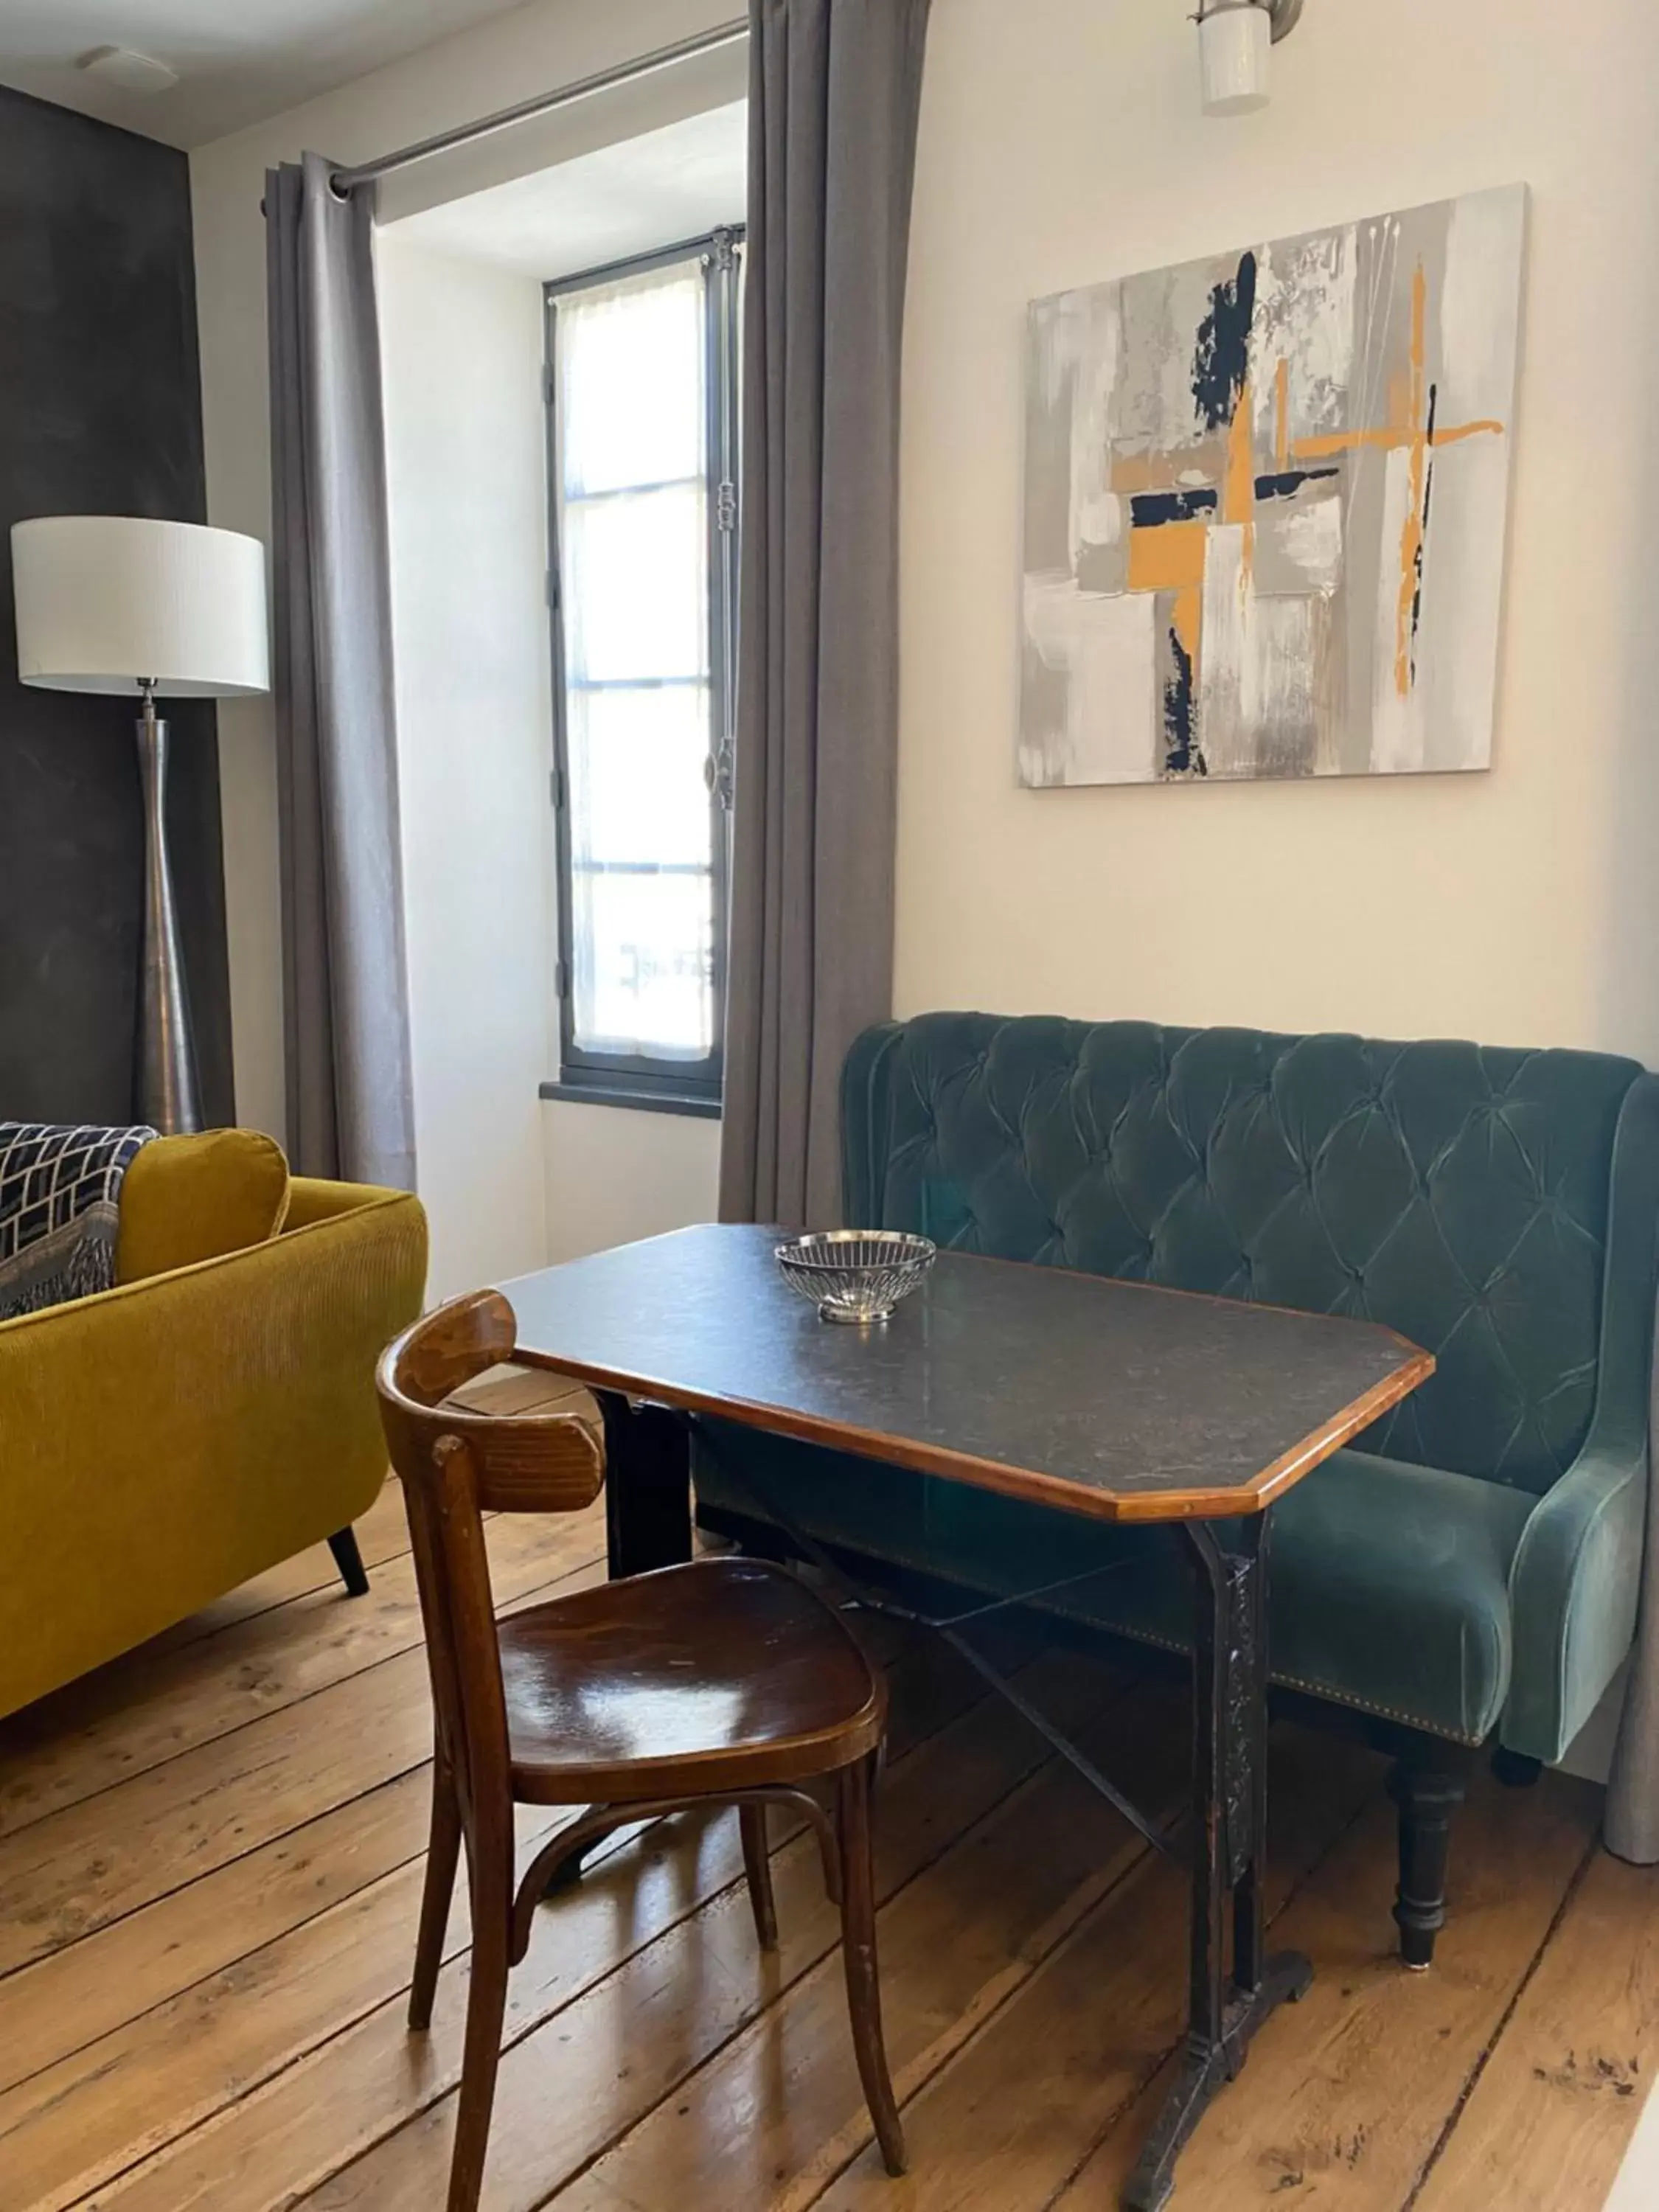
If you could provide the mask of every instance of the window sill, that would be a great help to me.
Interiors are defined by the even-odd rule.
[[[574,1085],[561,1081],[546,1081],[538,1086],[542,1100],[672,1115],[718,1121],[721,1116],[721,1106],[718,1100],[653,1090],[630,1089],[620,1083],[614,1086],[588,1084]]]

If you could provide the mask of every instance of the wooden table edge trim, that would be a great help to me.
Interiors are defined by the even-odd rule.
[[[1428,1378],[1436,1369],[1434,1356],[1412,1346],[1415,1356],[1242,1486],[1235,1488],[1158,1491],[1140,1495],[1095,1492],[1082,1482],[1042,1474],[795,1410],[668,1384],[643,1374],[543,1353],[520,1344],[513,1355],[518,1363],[571,1376],[594,1389],[696,1413],[927,1474],[937,1475],[1018,1499],[1114,1523],[1236,1517],[1259,1513]]]

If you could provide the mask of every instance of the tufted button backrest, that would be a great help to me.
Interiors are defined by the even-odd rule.
[[[1595,1400],[1610,1175],[1620,1107],[1642,1071],[1635,1061],[1587,1053],[1492,1049],[1460,1042],[1389,1043],[1352,1037],[939,1013],[868,1033],[849,1057],[844,1095],[849,1222],[914,1230],[960,1249],[1384,1322],[1437,1355],[1437,1376],[1363,1438],[1363,1448],[1543,1492],[1583,1443]]]

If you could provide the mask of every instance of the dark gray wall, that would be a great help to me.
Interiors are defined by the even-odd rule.
[[[206,520],[187,162],[177,151],[0,87],[0,1118],[123,1122],[131,1118],[143,858],[139,791],[130,709],[122,701],[29,690],[17,683],[9,532],[12,521],[37,514],[98,512],[199,521]],[[234,1119],[217,764],[211,704],[170,702],[174,744],[169,823],[207,1115],[210,1122]]]

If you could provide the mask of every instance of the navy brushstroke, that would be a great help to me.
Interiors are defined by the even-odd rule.
[[[1253,252],[1242,256],[1236,279],[1212,288],[1211,312],[1200,325],[1194,364],[1193,389],[1200,417],[1212,432],[1231,422],[1249,373],[1249,343],[1255,303],[1257,265]]]
[[[1168,774],[1208,773],[1202,752],[1194,744],[1194,713],[1193,659],[1173,628],[1169,634],[1173,659],[1173,672],[1164,687],[1164,706],[1166,743],[1165,770]]]
[[[1219,498],[1215,488],[1195,488],[1130,495],[1131,520],[1135,527],[1152,527],[1194,519],[1198,515],[1215,510]]]
[[[1292,496],[1306,483],[1338,477],[1340,470],[1334,466],[1259,476],[1255,480],[1255,497],[1259,501]]]

